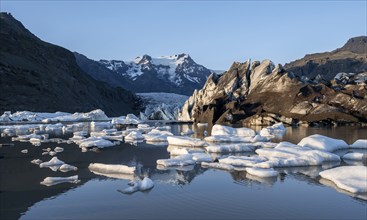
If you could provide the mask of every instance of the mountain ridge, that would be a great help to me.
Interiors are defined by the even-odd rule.
[[[77,112],[90,111],[99,108],[106,112],[110,116],[133,112],[139,112],[139,99],[133,94],[121,88],[113,88],[102,82],[95,80],[79,68],[76,62],[74,55],[66,49],[43,41],[34,35],[10,14],[1,11],[0,16],[1,25],[0,30],[0,73],[1,76],[0,83],[1,90],[0,97],[1,104],[0,111],[16,111],[20,110],[41,111],[56,111]]]

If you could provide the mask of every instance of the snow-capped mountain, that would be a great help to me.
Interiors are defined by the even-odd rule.
[[[124,77],[128,80],[132,82],[128,89],[134,92],[171,92],[180,94],[191,95],[195,89],[201,88],[204,84],[208,76],[214,72],[194,62],[188,54],[178,54],[180,55],[164,56],[153,58],[148,55],[140,56],[129,62],[114,60],[100,60],[99,62],[107,68],[116,73]]]

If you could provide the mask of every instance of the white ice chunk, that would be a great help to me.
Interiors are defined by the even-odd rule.
[[[315,134],[302,139],[298,144],[299,146],[311,148],[313,149],[326,151],[331,152],[335,151],[340,149],[349,148],[349,145],[344,141],[339,139],[335,139],[325,136],[317,134]]]
[[[170,146],[171,145],[180,146],[197,147],[202,147],[206,145],[206,142],[201,140],[197,138],[193,138],[184,136],[169,136],[168,135],[167,140]]]
[[[130,167],[125,165],[113,164],[92,163],[91,163],[88,168],[93,172],[95,172],[107,174],[117,174],[121,173],[126,174],[134,174],[136,167]]]
[[[74,166],[68,164],[64,164],[60,166],[59,169],[60,171],[65,172],[74,171],[78,170],[78,168]]]
[[[367,167],[365,166],[341,166],[343,167],[339,167],[323,171],[318,174],[323,178],[330,180],[333,182],[340,188],[353,193],[363,193],[367,192]]]
[[[184,166],[191,165],[196,163],[193,159],[193,155],[191,154],[185,154],[169,159],[160,159],[156,161],[158,165],[166,166]]]
[[[27,154],[28,152],[28,150],[27,149],[23,149],[22,151],[21,149],[21,153]]]
[[[357,140],[351,145],[349,146],[352,148],[358,148],[367,149],[367,139],[361,139]]]
[[[131,133],[126,136],[125,137],[125,141],[139,141],[144,140],[144,135],[143,137],[142,133],[136,131],[132,131]]]
[[[192,157],[193,160],[199,163],[202,162],[212,162],[213,160],[210,154],[202,153],[192,153],[193,156]]]
[[[253,142],[253,138],[251,137],[244,137],[229,135],[211,135],[213,136],[205,137],[204,139],[205,141],[215,143],[222,143],[220,142],[229,143],[239,143],[241,142],[246,143]]]
[[[261,136],[270,137],[275,137],[285,135],[283,134],[287,131],[286,130],[282,122],[278,123],[277,123],[269,127],[261,129],[259,133]]]
[[[58,166],[62,166],[60,165],[64,164],[64,162],[60,160],[56,157],[53,157],[50,161],[44,162],[39,165],[41,168],[45,167]]]
[[[31,163],[36,164],[38,165],[42,163],[43,161],[39,159],[33,159],[31,162]]]
[[[110,147],[115,145],[114,143],[108,140],[106,140],[102,138],[93,137],[89,137],[89,138],[81,140],[79,143],[79,147],[81,148],[85,148],[96,147],[101,148]]]
[[[213,163],[203,162],[202,161],[201,166],[208,168],[211,168],[225,170],[231,171],[235,169],[232,165],[219,163]]]
[[[267,169],[259,168],[248,167],[247,169],[246,167],[246,172],[252,175],[257,176],[264,178],[270,177],[274,177],[278,176],[279,173],[272,168]]]
[[[137,180],[129,182],[129,186],[130,184],[131,186],[123,190],[120,190],[118,191],[126,194],[130,194],[139,191],[146,191],[152,189],[154,186],[154,182],[150,179],[148,177],[144,177],[144,179],[142,180]]]
[[[60,147],[55,147],[54,150],[55,152],[59,153],[64,151],[64,148]]]
[[[256,145],[252,143],[245,143],[241,144],[237,144],[219,145],[210,145],[206,147],[205,148],[207,152],[212,153],[227,153],[242,152],[246,152],[253,151],[255,150],[257,145]]]
[[[40,183],[43,185],[50,186],[55,185],[61,183],[67,182],[72,183],[77,183],[79,182],[78,177],[78,175],[74,175],[76,176],[64,177],[47,177]]]
[[[265,157],[254,155],[256,156],[247,157],[249,156],[230,156],[225,158],[219,159],[219,163],[232,165],[235,166],[253,167],[256,164],[262,162],[267,161],[267,158]]]
[[[211,135],[232,135],[237,136],[252,137],[256,135],[255,131],[249,128],[233,128],[228,126],[218,125],[217,124],[213,126],[212,129]]]
[[[108,118],[102,110],[98,109],[90,112],[85,113],[81,113],[67,114],[60,116],[56,117],[52,117],[42,120],[44,122],[48,123],[52,121],[61,121],[59,122],[68,121],[81,121],[100,120],[108,120]]]
[[[352,153],[348,153],[343,156],[343,160],[362,160],[367,159],[367,155],[362,153],[354,152]]]
[[[58,153],[54,151],[50,151],[47,153],[51,156],[54,156]]]

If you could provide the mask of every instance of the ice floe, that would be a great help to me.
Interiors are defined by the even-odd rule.
[[[80,148],[87,148],[96,147],[101,148],[110,147],[115,145],[116,144],[112,142],[99,137],[88,137],[90,138],[83,139],[79,141],[76,141]]]
[[[247,169],[246,167],[246,172],[252,175],[264,178],[271,177],[275,177],[279,175],[278,171],[277,171],[272,168],[265,169],[261,168],[248,167]]]
[[[179,156],[178,156],[168,159],[160,159],[156,161],[158,165],[167,166],[165,167],[172,166],[185,166],[194,164],[197,162],[193,159],[193,155],[191,154],[184,154]]]
[[[202,166],[206,168],[211,168],[224,170],[231,171],[235,170],[234,166],[227,164],[218,163],[210,162],[202,162],[201,165]]]
[[[211,135],[226,135],[239,136],[248,137],[252,137],[256,135],[255,131],[249,128],[234,128],[227,126],[219,125],[217,124],[212,127]]]
[[[144,179],[142,180],[135,180],[128,183],[131,186],[127,188],[122,190],[117,190],[125,194],[131,194],[138,191],[146,191],[152,189],[154,186],[154,182],[150,179],[148,177],[144,177]]]
[[[244,152],[253,151],[259,146],[253,143],[242,143],[240,144],[235,144],[217,145],[210,145],[205,147],[206,151],[210,153],[225,153]]]
[[[136,125],[141,123],[141,120],[140,122],[139,118],[132,114],[128,114],[126,117],[124,116],[113,118],[112,119],[111,123],[114,125]]]
[[[321,177],[329,180],[333,182],[340,188],[353,193],[366,193],[367,191],[367,167],[365,166],[341,166],[343,167],[338,167],[323,171],[319,174]]]
[[[130,167],[125,165],[115,164],[109,164],[95,163],[91,163],[88,167],[90,171],[95,172],[102,175],[107,174],[134,174],[136,169],[136,167]]]
[[[126,136],[125,137],[125,141],[140,141],[144,140],[144,136],[142,135],[143,134],[137,131],[133,131]]]
[[[252,167],[256,164],[262,162],[267,161],[267,159],[266,157],[254,155],[255,156],[229,156],[224,158],[218,159],[219,163],[224,164],[228,164],[233,166]]]
[[[34,159],[30,162],[33,164],[40,165],[43,161],[39,159]]]
[[[55,147],[54,150],[55,152],[59,153],[64,151],[64,148],[60,147]]]
[[[64,164],[64,161],[59,160],[57,157],[52,157],[54,158],[50,159],[50,161],[44,162],[39,165],[41,168],[46,167],[56,166],[60,166]]]
[[[229,143],[238,143],[242,142],[247,143],[252,142],[253,138],[254,137],[244,137],[229,135],[214,135],[206,137],[203,139],[208,142],[217,143],[222,143],[220,142]]]
[[[356,152],[351,152],[353,153],[348,153],[346,154],[342,157],[344,161],[345,160],[363,160],[367,159],[367,155],[362,153]]]
[[[265,168],[280,167],[301,166],[305,166],[320,165],[325,162],[334,161],[340,161],[340,157],[338,155],[328,152],[319,150],[315,150],[305,147],[301,147],[288,142],[281,142],[274,149],[268,148],[261,148],[254,151],[259,155],[268,158],[268,161],[262,162],[255,165],[256,167]]]
[[[46,177],[41,183],[41,184],[46,186],[50,186],[66,182],[73,183],[77,183],[79,182],[78,177],[78,175],[73,175],[75,176],[65,177]]]
[[[329,137],[317,134],[316,134],[309,136],[302,139],[298,144],[299,146],[311,148],[313,149],[326,151],[331,152],[335,151],[340,149],[349,148],[349,145],[343,140],[338,139],[334,139]]]
[[[351,145],[349,146],[352,148],[358,148],[367,149],[367,139],[361,139],[357,140]]]
[[[26,154],[28,153],[28,149],[25,149],[21,150],[21,153]]]
[[[56,122],[75,121],[82,121],[101,120],[108,120],[108,118],[102,110],[98,109],[90,112],[84,113],[79,113],[77,112],[73,114],[68,114],[55,117],[50,117],[42,120],[42,122],[46,122],[47,123],[52,122]]]
[[[64,164],[60,166],[59,169],[60,171],[65,172],[74,171],[78,170],[78,168],[74,166],[68,164]]]
[[[261,136],[268,137],[276,137],[284,135],[286,131],[286,129],[283,124],[283,123],[280,122],[268,127],[262,129],[259,133]]]
[[[167,140],[170,146],[171,145],[180,146],[197,147],[202,147],[206,145],[208,144],[206,142],[201,140],[202,139],[188,137],[186,136],[169,136],[168,135]]]

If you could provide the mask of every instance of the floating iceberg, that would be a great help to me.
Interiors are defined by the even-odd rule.
[[[249,167],[247,169],[246,167],[246,172],[252,175],[264,178],[273,177],[279,176],[278,175],[279,173],[272,168],[265,169],[261,168],[257,168]]]
[[[288,142],[280,142],[274,149],[268,148],[261,148],[256,150],[256,153],[261,156],[268,158],[268,161],[263,162],[255,165],[256,167],[265,168],[280,167],[303,166],[321,165],[322,163],[332,161],[340,161],[340,157],[337,155],[329,152],[318,150],[313,150],[309,148],[305,147],[301,147]]]
[[[169,145],[180,146],[197,147],[202,147],[206,145],[206,142],[201,140],[197,138],[193,138],[184,136],[169,136],[168,135],[167,140],[169,144]]]
[[[84,113],[78,113],[70,114],[70,113],[63,115],[55,117],[49,117],[45,119],[42,120],[42,122],[46,122],[47,123],[52,122],[56,122],[75,121],[82,121],[101,120],[108,120],[108,118],[102,110],[98,109],[90,112]]]
[[[267,161],[267,158],[265,157],[254,155],[256,156],[249,156],[251,157],[245,156],[231,156],[219,159],[219,163],[223,164],[227,164],[235,166],[249,167],[253,167],[256,164],[262,162]]]
[[[313,134],[315,135],[312,135],[302,139],[298,144],[299,146],[311,148],[313,149],[325,151],[332,152],[340,149],[349,148],[349,145],[344,141],[339,139],[335,139],[325,136],[317,134]]]
[[[206,168],[211,168],[225,170],[231,171],[235,170],[234,166],[227,164],[218,163],[214,163],[202,162],[201,165],[202,166]]]
[[[191,154],[185,154],[169,159],[161,159],[157,160],[157,164],[160,165],[168,167],[169,166],[183,166],[192,165],[196,163],[193,159],[193,155]]]
[[[181,155],[188,154],[199,153],[203,153],[205,152],[204,149],[199,148],[195,148],[179,147],[170,145],[167,149],[167,150],[170,154],[171,155]]]
[[[252,142],[253,138],[251,137],[244,137],[229,135],[213,135],[211,136],[205,137],[204,140],[208,142],[217,143],[222,143],[220,142],[229,143],[239,143],[243,142],[244,143],[248,143]]]
[[[52,157],[54,158],[50,159],[50,161],[44,162],[39,165],[41,168],[46,167],[56,166],[60,166],[64,164],[64,162],[60,160],[56,157]]]
[[[174,135],[170,132],[165,130],[161,130],[153,129],[148,133],[143,135],[145,140],[148,142],[167,142],[167,138],[168,136],[172,136]]]
[[[27,154],[28,152],[28,150],[27,149],[23,149],[22,151],[21,149],[21,153]]]
[[[88,167],[90,171],[105,174],[121,174],[119,173],[126,174],[134,174],[136,169],[136,167],[131,167],[124,165],[109,164],[95,163],[91,163]]]
[[[358,148],[367,149],[367,139],[361,139],[357,140],[351,145],[349,146],[352,148]]]
[[[72,183],[78,183],[79,181],[78,179],[78,175],[74,175],[76,176],[64,177],[46,177],[41,183],[42,185],[49,186],[55,185],[61,183],[67,182]]]
[[[111,124],[112,123],[114,125],[119,125],[117,124],[126,125],[136,125],[141,123],[141,120],[140,122],[139,118],[132,114],[128,114],[125,118],[125,116],[118,117],[116,118],[112,118]]]
[[[64,151],[64,148],[60,147],[55,147],[54,150],[55,152],[59,153]]]
[[[25,121],[34,122],[41,121],[48,118],[52,118],[66,116],[71,114],[69,113],[62,112],[48,113],[35,112],[25,111],[18,111],[12,114],[11,113],[10,111],[6,111],[3,115],[0,116],[0,121],[4,121],[8,122],[13,121]]]
[[[354,152],[350,153],[345,154],[342,158],[344,159],[342,160],[362,160],[367,159],[367,155],[362,153]]]
[[[237,136],[248,137],[252,137],[256,135],[255,131],[249,128],[233,128],[228,126],[218,125],[214,125],[212,129],[211,135],[213,136],[216,135],[228,135]]]
[[[367,191],[367,167],[365,166],[341,166],[343,167],[339,167],[323,171],[319,174],[321,177],[329,180],[333,182],[340,188],[353,193],[366,193]]]
[[[123,190],[117,190],[125,194],[131,194],[138,191],[146,191],[152,189],[154,186],[154,182],[150,179],[148,177],[144,177],[144,179],[142,180],[137,180],[129,182],[129,186],[130,184],[131,186]]]
[[[38,165],[42,163],[43,161],[39,159],[34,159],[30,162],[37,165]]]
[[[101,148],[110,147],[115,145],[114,143],[108,140],[102,139],[104,138],[94,137],[88,137],[90,138],[83,139],[76,143],[79,143],[79,147],[81,148],[85,148],[96,147]]]
[[[282,122],[278,123],[277,123],[269,127],[264,128],[258,133],[262,136],[268,137],[266,136],[273,137],[282,136],[286,132],[286,128],[284,126]]]
[[[59,169],[60,171],[65,172],[74,171],[78,170],[78,168],[74,166],[68,164],[64,164],[60,166]]]
[[[144,140],[144,135],[143,137],[142,133],[135,131],[133,131],[126,136],[125,137],[125,141],[131,142],[132,141],[140,141]]]
[[[237,144],[219,145],[210,145],[205,147],[206,151],[210,153],[225,153],[244,152],[253,151],[259,146],[253,143],[243,143],[241,144]]]

